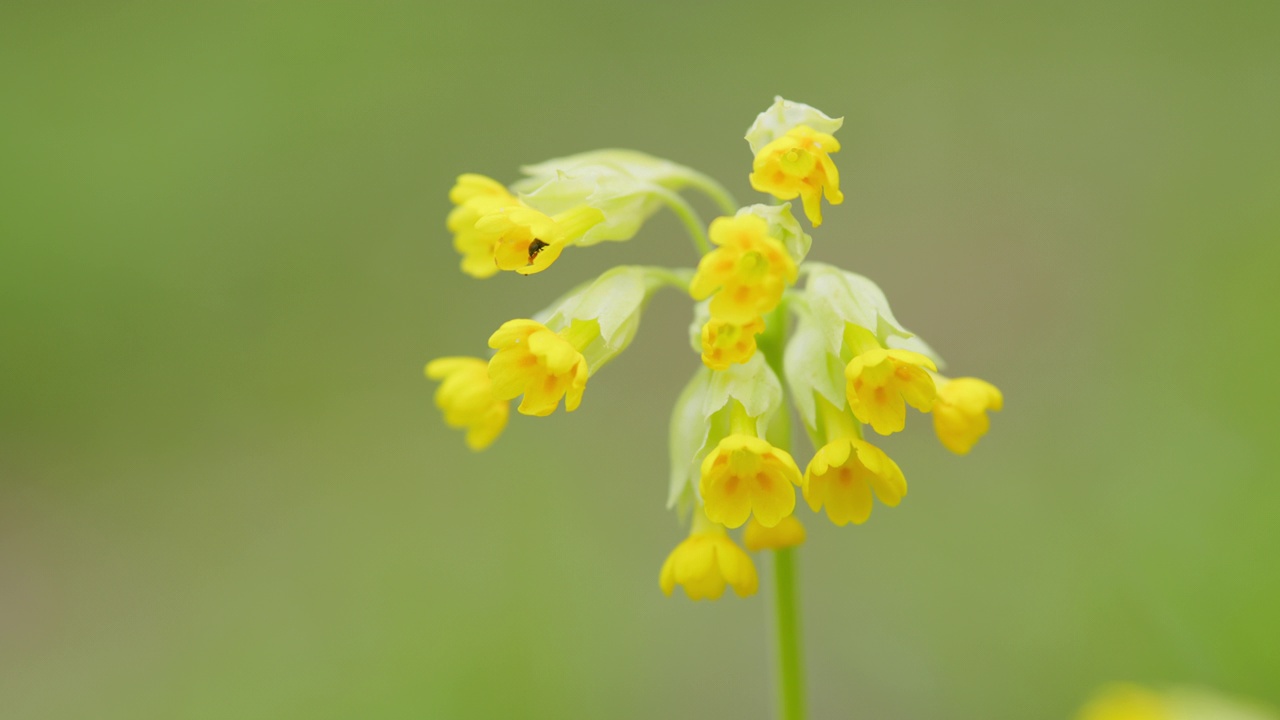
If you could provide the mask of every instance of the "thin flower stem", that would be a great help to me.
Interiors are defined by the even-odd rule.
[[[704,225],[692,206],[679,195],[663,188],[656,187],[651,190],[656,196],[663,200],[670,209],[677,215],[688,231],[700,256],[711,252],[712,248],[707,236]]]
[[[656,283],[655,289],[663,284],[677,288],[687,294],[692,276],[692,271],[684,268],[672,269],[653,266],[644,267],[648,277]]]
[[[799,615],[795,560],[796,547],[774,550],[775,613],[777,636],[777,665],[779,676],[779,717],[783,720],[803,720],[806,716],[803,664],[801,652],[801,632]]]
[[[734,215],[740,206],[732,194],[720,184],[710,177],[697,172],[688,178],[691,186],[705,194],[717,205],[721,212],[727,215]]]
[[[782,720],[804,720],[806,712],[798,590],[796,575],[796,547],[774,550],[774,571],[778,690],[778,717]],[[768,317],[765,331],[760,337],[758,346],[771,369],[781,378],[783,370],[782,365],[786,339],[788,315],[786,299]],[[791,417],[785,402],[783,410],[775,417],[769,428],[769,441],[776,447],[789,452],[791,448]]]

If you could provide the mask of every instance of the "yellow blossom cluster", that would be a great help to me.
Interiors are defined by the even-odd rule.
[[[717,599],[730,587],[739,597],[756,593],[758,578],[752,559],[727,533],[741,527],[747,550],[785,552],[805,542],[806,530],[796,515],[797,495],[837,526],[866,523],[875,503],[896,507],[908,493],[905,475],[897,463],[864,437],[864,426],[883,436],[904,430],[908,406],[933,415],[934,429],[944,448],[967,455],[990,427],[988,412],[1002,410],[1003,396],[993,384],[974,378],[946,378],[938,355],[896,321],[881,290],[863,276],[804,259],[812,239],[792,216],[789,201],[798,198],[813,229],[822,223],[822,199],[835,206],[844,201],[833,156],[841,148],[834,136],[842,121],[802,104],[779,99],[752,124],[746,138],[754,153],[749,184],[782,204],[739,206],[720,185],[689,168],[631,151],[594,151],[524,167],[527,177],[508,187],[484,175],[462,174],[448,196],[455,207],[445,221],[466,274],[483,279],[508,271],[527,276],[545,271],[570,247],[631,239],[658,208],[669,208],[684,222],[701,254],[695,269],[622,266],[574,289],[542,312],[503,323],[488,339],[491,358],[444,357],[427,364],[427,376],[442,382],[434,397],[448,425],[466,430],[466,443],[476,451],[490,445],[503,431],[514,399],[520,415],[543,416],[580,407],[588,380],[630,344],[645,306],[658,287],[677,287],[696,302],[693,344],[700,352],[702,364],[677,402],[672,419],[670,505],[691,519],[690,534],[670,553],[659,574],[660,587],[668,596],[680,585],[691,599]],[[798,417],[816,449],[803,471],[791,452],[792,419]],[[681,193],[694,188],[719,205],[723,214],[705,225]]]

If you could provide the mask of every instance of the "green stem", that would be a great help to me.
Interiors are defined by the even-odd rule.
[[[665,284],[679,289],[687,295],[693,271],[682,268],[677,270],[653,266],[644,267],[647,280],[651,281],[652,289],[655,290]]]
[[[783,720],[803,720],[806,715],[803,664],[800,647],[801,630],[799,618],[795,560],[795,547],[774,550],[775,611],[777,636],[777,664],[779,679],[779,717]]]
[[[796,547],[774,550],[774,571],[779,717],[783,720],[804,720],[806,713],[798,592],[796,576]],[[786,298],[767,318],[765,332],[759,337],[758,346],[770,367],[779,378],[783,378],[783,359],[787,330],[788,312]],[[791,417],[788,406],[784,403],[783,409],[776,415],[769,428],[768,439],[774,446],[787,451],[791,448]]]
[[[694,173],[688,177],[690,186],[700,191],[710,198],[725,215],[734,215],[740,207],[737,201],[729,191],[711,177],[698,173]]]
[[[711,252],[712,248],[707,236],[703,223],[692,206],[679,195],[663,188],[655,187],[652,191],[656,196],[663,200],[670,209],[677,215],[688,231],[700,256]]]
[[[757,344],[759,351],[763,354],[767,364],[781,383],[785,381],[783,359],[788,325],[787,300],[785,296],[778,306],[766,318],[766,330],[759,336]],[[767,438],[771,444],[789,452],[791,447],[791,415],[785,401],[782,408],[774,417],[769,426]]]

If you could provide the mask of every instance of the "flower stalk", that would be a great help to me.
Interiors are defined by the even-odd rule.
[[[798,547],[785,547],[773,550],[774,613],[778,716],[782,720],[803,720],[806,716],[805,684],[799,602],[799,592],[796,566]],[[765,332],[759,342],[760,350],[771,369],[780,374],[784,372],[783,361],[788,321],[788,310],[785,300],[768,316]],[[779,412],[771,423],[768,436],[771,443],[783,450],[790,451],[792,446],[791,416],[789,412]]]

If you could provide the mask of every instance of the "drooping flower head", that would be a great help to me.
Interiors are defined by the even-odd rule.
[[[705,527],[695,530],[670,553],[660,571],[660,588],[669,597],[677,584],[683,586],[688,597],[694,600],[719,599],[727,586],[731,586],[740,598],[754,594],[758,588],[758,576],[751,558],[727,536],[722,527]]]
[[[806,215],[815,227],[822,224],[821,198],[825,195],[828,202],[833,205],[841,204],[844,198],[839,188],[839,172],[829,155],[839,151],[840,145],[833,136],[818,132],[807,126],[798,126],[765,147],[756,155],[750,180],[753,188],[784,200],[801,198]]]
[[[939,439],[946,448],[959,455],[966,455],[984,434],[988,432],[990,422],[987,411],[1000,411],[1003,405],[1003,396],[999,389],[987,382],[976,378],[966,377],[947,380],[939,376],[940,384],[932,411],[935,431]]]
[[[1273,711],[1250,702],[1224,696],[1202,688],[1175,688],[1159,691],[1128,683],[1118,683],[1106,687],[1083,708],[1077,716],[1077,720],[1276,720],[1277,716]]]
[[[459,176],[449,195],[450,200],[455,206],[448,216],[446,226],[454,235],[454,247],[462,256],[461,267],[464,273],[477,278],[486,278],[498,273],[498,268],[494,261],[495,237],[490,233],[479,232],[475,224],[483,217],[502,208],[518,206],[520,201],[497,181],[479,174],[466,174]]]
[[[602,218],[574,241],[575,245],[588,246],[607,241],[626,241],[634,237],[649,218],[663,206],[683,203],[673,191],[687,185],[709,182],[705,176],[681,165],[633,151],[605,150],[558,158],[521,168],[528,176],[512,185],[522,202],[547,214],[556,214],[584,206],[599,210]]]
[[[753,515],[764,527],[774,527],[795,509],[795,486],[802,484],[799,470],[790,454],[757,436],[757,419],[750,416],[742,404],[730,400],[729,432],[703,460],[700,474],[699,493],[705,505],[706,515],[711,521],[733,528],[741,526]]]
[[[932,408],[936,392],[932,379],[925,370],[937,370],[933,361],[920,353],[904,350],[882,348],[865,352],[851,360],[846,369],[848,401],[853,412],[860,421],[871,425],[876,432],[885,435],[900,431],[905,427],[905,408],[907,404],[925,413]]]
[[[827,515],[834,524],[842,526],[850,522],[861,524],[869,518],[872,508],[872,494],[888,507],[896,507],[907,492],[907,485],[902,471],[883,451],[862,440],[850,437],[831,442],[819,449],[806,470],[803,481],[802,490],[808,504],[816,512],[825,507]]]
[[[765,330],[764,319],[758,317],[745,324],[738,324],[711,317],[702,327],[701,336],[702,360],[706,366],[714,370],[725,370],[732,364],[743,364],[754,355],[757,349],[756,336]]]
[[[527,275],[540,272],[550,266],[570,244],[603,218],[599,210],[585,206],[572,209],[551,217],[533,208],[518,205],[501,207],[481,217],[475,224],[478,242],[491,243],[497,268]]]
[[[780,241],[768,235],[769,224],[757,215],[740,215],[733,217],[720,217],[711,223],[709,237],[718,248],[702,257],[690,287],[690,294],[699,301],[713,295],[709,309],[712,317],[736,324],[747,324],[776,307],[787,285],[794,283],[797,277],[797,267]]]
[[[766,527],[754,518],[748,522],[743,534],[743,543],[749,551],[756,552],[764,550],[774,550],[797,546],[804,543],[806,539],[806,530],[794,514],[784,518],[775,526],[771,528]]]
[[[882,348],[868,329],[849,324],[846,329],[846,345],[855,355],[845,368],[847,398],[852,411],[859,421],[870,424],[876,432],[886,435],[903,430],[905,423],[905,408],[907,404],[923,412],[928,412],[933,405],[937,391],[929,371],[937,371],[936,365],[930,358],[920,353],[907,350]]]
[[[833,134],[843,123],[843,118],[831,118],[810,106],[785,100],[778,96],[773,105],[759,116],[746,135],[755,156],[750,181],[753,189],[771,194],[783,201],[801,197],[806,215],[815,228],[822,224],[821,201],[824,194],[831,205],[843,203],[838,171],[830,156],[841,149]]]
[[[470,357],[443,357],[429,362],[424,370],[428,378],[443,381],[435,394],[435,403],[443,412],[446,423],[451,427],[467,429],[466,442],[471,449],[478,451],[490,445],[501,433],[507,424],[509,413],[509,402],[494,395],[485,359]]]
[[[739,527],[753,515],[764,526],[773,527],[795,509],[795,486],[801,484],[801,476],[792,456],[763,439],[743,434],[732,434],[723,439],[703,461],[700,487],[708,517],[731,528]]]
[[[508,400],[525,395],[517,410],[525,415],[544,416],[553,413],[563,397],[566,412],[571,412],[579,406],[588,378],[588,365],[580,350],[598,334],[598,328],[591,327],[591,323],[576,323],[558,334],[534,320],[520,319],[506,322],[489,338],[489,346],[497,351],[489,363],[488,371],[495,397]]]
[[[899,466],[881,450],[862,439],[860,426],[842,397],[835,404],[816,391],[813,400],[817,420],[810,436],[818,449],[805,471],[802,491],[810,507],[816,512],[825,507],[829,519],[838,526],[863,523],[870,517],[873,494],[889,507],[896,507],[908,490],[905,478]]]

